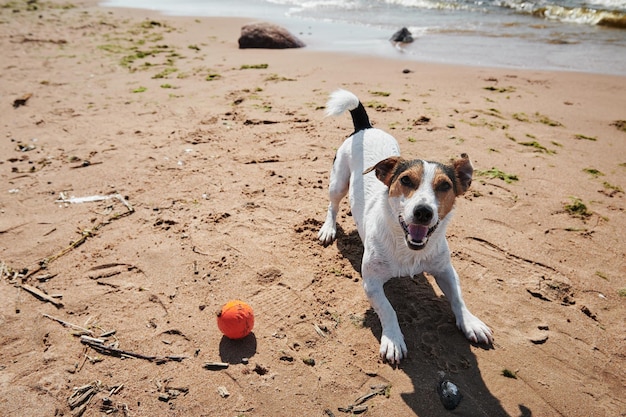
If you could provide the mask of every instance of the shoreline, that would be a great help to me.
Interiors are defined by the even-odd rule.
[[[557,73],[563,74],[626,78],[626,73],[622,74],[578,70],[563,68],[538,68],[504,65],[491,65],[440,61],[424,59],[424,60],[410,58],[406,51],[416,44],[410,44],[402,48],[394,47],[392,43],[379,37],[366,39],[362,44],[375,46],[379,52],[374,54],[360,50],[352,51],[346,51],[339,47],[335,49],[308,45],[302,48],[286,50],[284,52],[291,52],[297,54],[317,54],[321,55],[350,57],[362,61],[370,60],[403,63],[408,66],[454,67],[472,69],[478,71],[492,70],[500,72]],[[234,48],[238,49],[237,43],[240,33],[240,29],[244,24],[264,20],[252,17],[229,17],[177,15],[164,13],[160,11],[140,8],[105,6],[98,2],[89,0],[88,4],[92,7],[107,10],[116,10],[121,13],[125,11],[135,16],[148,15],[185,22],[197,21],[201,19],[211,22],[222,33],[228,33],[228,38]],[[309,37],[303,36],[306,24],[296,25],[289,25],[290,18],[282,19],[265,19],[288,30],[296,37],[308,40],[315,39],[310,32]],[[252,54],[250,49],[242,51]],[[195,37],[202,36],[196,32]],[[231,24],[234,28],[228,28]],[[382,37],[383,31],[379,31]]]
[[[253,20],[266,20],[284,27],[305,42],[312,51],[363,55],[378,58],[405,60],[411,62],[425,62],[478,67],[490,67],[506,69],[557,71],[626,76],[626,58],[621,65],[621,55],[617,53],[607,57],[608,49],[602,53],[591,45],[580,44],[567,38],[568,31],[572,31],[572,27],[564,27],[563,38],[540,41],[506,36],[499,36],[483,34],[453,34],[421,33],[420,28],[415,28],[418,32],[414,34],[415,41],[400,47],[393,45],[389,40],[392,34],[401,27],[384,29],[376,26],[342,22],[328,22],[298,17],[280,15],[281,7],[276,5],[273,12],[253,9],[249,18]],[[217,12],[209,11],[201,8],[192,10],[170,10],[163,6],[146,9],[166,16],[196,18],[229,18],[234,13],[229,9],[221,9]],[[223,13],[225,16],[214,16],[213,13]],[[108,2],[116,7],[115,2]],[[106,2],[100,3],[105,6]]]

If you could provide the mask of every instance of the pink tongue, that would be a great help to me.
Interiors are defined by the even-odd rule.
[[[409,233],[411,237],[412,240],[416,242],[420,242],[424,240],[424,239],[427,235],[429,228],[426,226],[411,224],[408,227]]]

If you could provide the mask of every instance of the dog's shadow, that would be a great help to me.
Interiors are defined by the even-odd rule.
[[[398,367],[409,376],[414,388],[414,392],[400,394],[404,401],[418,416],[449,416],[451,412],[445,409],[439,397],[437,386],[443,378],[450,380],[458,387],[463,397],[460,403],[451,414],[472,417],[492,417],[509,416],[501,405],[499,400],[491,394],[484,382],[475,356],[470,349],[471,344],[456,327],[454,316],[446,298],[437,296],[424,274],[411,278],[392,279],[385,286],[385,293],[397,313],[399,323],[404,335],[409,355]],[[351,262],[355,270],[360,272],[363,249],[357,230],[347,233],[338,226],[337,235],[337,246],[342,255]],[[365,314],[364,323],[380,341],[382,330],[377,314],[370,307]],[[520,417],[531,417],[532,413],[526,406],[520,405]]]

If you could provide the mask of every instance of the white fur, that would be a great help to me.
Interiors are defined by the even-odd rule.
[[[356,109],[359,103],[358,97],[352,93],[346,90],[339,89],[332,93],[326,105],[326,116],[338,116],[344,113],[344,112]]]
[[[380,355],[391,363],[398,363],[407,353],[406,345],[394,310],[384,293],[383,286],[391,277],[412,276],[424,272],[432,274],[449,301],[458,326],[471,341],[489,344],[493,342],[491,330],[481,321],[469,312],[462,298],[459,278],[451,263],[450,254],[445,234],[452,212],[440,220],[437,216],[437,199],[432,186],[435,164],[424,161],[424,172],[422,184],[410,198],[400,197],[389,198],[387,186],[377,179],[373,173],[363,175],[364,170],[389,157],[400,155],[398,143],[393,137],[380,129],[371,128],[359,131],[345,140],[338,150],[330,177],[329,192],[330,202],[325,222],[318,233],[319,240],[327,246],[336,238],[336,218],[340,201],[348,192],[353,217],[364,246],[362,265],[363,286],[370,303],[380,318],[382,329]],[[405,234],[398,220],[400,214],[410,223],[417,204],[425,204],[431,207],[435,214],[429,226],[439,225],[429,238],[425,248],[419,250],[409,249],[405,241]],[[327,106],[326,114],[336,116],[358,107],[359,99],[353,94],[344,90],[338,90],[332,94]]]

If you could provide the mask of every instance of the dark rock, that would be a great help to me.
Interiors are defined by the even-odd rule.
[[[405,27],[403,27],[403,28],[393,34],[390,40],[394,42],[406,43],[410,43],[414,41],[414,39],[410,31]]]
[[[248,24],[242,27],[241,31],[241,35],[238,41],[240,49],[252,48],[275,49],[297,48],[304,47],[305,44],[285,29],[274,24],[262,22]]]
[[[448,380],[442,380],[437,387],[438,392],[442,403],[447,410],[454,410],[458,406],[461,401],[463,397],[458,388],[455,384]]]

